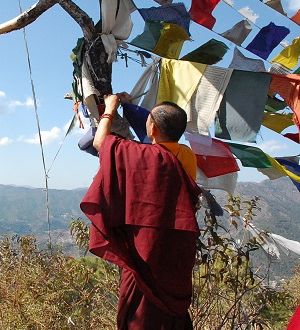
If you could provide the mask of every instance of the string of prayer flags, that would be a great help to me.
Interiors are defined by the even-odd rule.
[[[295,15],[291,17],[291,20],[295,22],[296,24],[300,25],[300,11],[299,9]]]
[[[295,124],[300,128],[300,79],[299,75],[295,74],[283,75],[278,75],[272,74],[272,78],[269,91],[270,95],[278,93],[282,97],[286,103],[293,111],[295,115],[293,119]]]
[[[283,135],[285,137],[297,143],[300,143],[300,137],[299,133],[287,133]]]
[[[185,138],[189,141],[191,148],[196,155],[197,159],[197,165],[205,175],[205,176],[209,178],[227,174],[239,171],[239,167],[228,146],[223,142],[216,139],[205,136],[201,136],[200,134],[195,134],[185,133]]]
[[[267,102],[265,106],[265,111],[272,112],[276,112],[282,110],[287,107],[287,105],[284,101],[280,100],[274,96],[268,96]]]
[[[220,34],[220,35],[236,44],[237,45],[241,45],[247,37],[252,30],[252,27],[248,20],[242,20],[236,24],[230,29]]]
[[[186,108],[184,109],[187,114],[187,131],[192,132],[196,132],[205,135],[209,135],[209,128],[214,121],[217,110],[218,110],[232,73],[232,70],[224,68],[212,66],[207,66],[205,70],[198,86]]]
[[[293,40],[292,44],[288,46],[281,51],[279,55],[272,59],[272,62],[275,62],[280,64],[289,69],[293,68],[298,64],[298,60],[300,55],[300,38],[297,38]]]
[[[207,65],[198,63],[194,63],[186,61],[167,59],[163,58],[161,61],[160,78],[157,99],[157,103],[160,103],[164,101],[170,101],[178,104],[181,108],[185,109],[197,87],[202,76],[207,66]]]
[[[278,26],[271,22],[270,24],[262,28],[246,48],[249,51],[266,60],[275,47],[276,48],[283,39],[290,33],[289,29],[283,26]]]
[[[133,39],[130,43],[132,45],[152,52],[162,57],[177,59],[179,57],[184,41],[189,40],[189,36],[187,32],[181,27],[175,24],[155,21],[146,21],[145,24],[144,32]]]
[[[294,123],[292,119],[293,115],[294,114],[289,113],[289,114],[269,113],[264,113],[262,124],[263,125],[268,128],[278,133],[280,133],[285,129],[290,126],[294,125]]]
[[[253,72],[234,70],[232,74],[217,115],[215,125],[215,136],[222,139],[251,142],[256,142],[256,136],[260,128],[263,116],[264,108],[266,103],[266,99],[271,79],[271,74],[260,72]]]
[[[256,72],[265,72],[266,70],[263,60],[250,58],[243,55],[237,47],[235,47],[233,57],[231,62],[229,66],[229,68],[239,70],[251,71]]]
[[[208,28],[208,29],[212,29],[216,21],[215,17],[212,14],[212,12],[217,5],[220,1],[221,0],[192,0],[190,11],[189,10],[192,20],[199,24]]]
[[[260,149],[259,148],[247,145],[243,145],[230,142],[226,142],[229,147],[234,155],[239,159],[244,167],[264,168],[268,168],[272,167],[272,166],[268,158],[264,152]]]
[[[146,127],[146,122],[149,114],[148,110],[133,104],[126,103],[122,105],[123,109],[124,115],[132,128],[141,142],[148,143],[150,142],[147,136]]]
[[[155,7],[138,9],[141,15],[145,21],[162,21],[179,25],[180,26],[185,29],[189,35],[190,16],[186,9],[185,5],[182,3],[178,3],[174,4],[168,4],[162,7]]]
[[[265,2],[265,4],[278,12],[283,15],[286,16],[286,14],[284,10],[282,5],[281,0],[269,0]]]
[[[223,59],[223,57],[229,49],[227,45],[224,43],[220,41],[213,39],[210,40],[193,51],[187,54],[181,58],[181,60],[200,63],[211,65],[215,64]]]

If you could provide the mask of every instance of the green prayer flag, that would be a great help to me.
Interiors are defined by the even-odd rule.
[[[150,51],[152,51],[155,47],[159,39],[161,34],[161,30],[163,29],[163,23],[159,21],[146,21],[143,33],[134,38],[130,43],[131,45]]]
[[[206,43],[181,58],[181,60],[206,64],[211,65],[212,65],[218,62],[223,59],[223,57],[229,49],[227,45],[224,43],[220,41],[213,39],[211,39]]]
[[[230,148],[232,152],[241,162],[244,167],[264,168],[268,168],[272,167],[272,165],[269,160],[265,153],[260,149],[259,148],[246,145],[236,144],[237,143],[226,142]]]
[[[267,102],[265,106],[265,110],[269,112],[276,112],[280,110],[284,110],[283,109],[288,106],[287,105],[285,102],[280,100],[275,97],[268,96]]]

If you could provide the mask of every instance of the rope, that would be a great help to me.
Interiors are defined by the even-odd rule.
[[[34,106],[36,122],[37,126],[40,146],[42,159],[43,168],[45,179],[45,192],[47,220],[48,226],[48,230],[49,248],[52,254],[52,243],[51,232],[50,217],[49,198],[48,177],[46,167],[44,152],[41,133],[40,125],[37,106],[37,102],[35,90],[32,73],[32,69],[29,51],[25,27],[21,30],[23,30],[23,35],[25,46],[27,58],[27,62],[28,66],[31,85],[32,94],[34,102]],[[18,0],[19,8],[21,15],[22,13],[21,0]]]

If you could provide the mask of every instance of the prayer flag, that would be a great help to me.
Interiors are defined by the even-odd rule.
[[[193,21],[208,28],[208,29],[212,29],[215,23],[216,19],[212,16],[212,12],[217,5],[220,1],[221,0],[192,0],[192,4],[189,12]]]
[[[211,65],[216,63],[223,59],[223,57],[229,49],[227,45],[224,43],[220,41],[213,39],[210,40],[193,51],[182,57],[181,60],[200,63],[207,64]]]
[[[256,136],[260,128],[267,97],[267,93],[270,85],[271,75],[267,73],[259,72],[253,72],[234,70],[232,74],[227,88],[217,114],[215,126],[215,136],[219,138],[238,141],[255,142],[256,140]]]
[[[184,61],[168,59],[163,58],[161,61],[161,71],[158,92],[157,99],[157,103],[161,103],[163,101],[170,101],[178,104],[181,108],[186,109],[187,105],[196,89],[203,74],[207,66],[205,64],[195,63]]]
[[[274,96],[269,96],[268,94],[268,99],[266,104],[265,106],[265,110],[271,112],[275,112],[281,110],[288,106],[287,105],[284,101],[280,100]]]
[[[272,180],[279,178],[283,176],[288,176],[292,181],[300,184],[300,173],[297,169],[293,169],[292,171],[287,167],[282,165],[274,158],[266,154],[272,166],[272,168],[258,168],[258,170],[262,173],[266,175]]]
[[[300,78],[298,74],[278,75],[272,73],[272,78],[270,86],[269,94],[274,94],[278,93],[282,97],[286,103],[293,111],[295,115],[293,119],[296,125],[300,128]]]
[[[185,133],[185,137],[189,142],[192,149],[196,155],[197,159],[197,165],[205,175],[205,176],[209,178],[218,176],[239,171],[239,167],[228,146],[223,142],[216,139],[205,136],[201,136],[200,134],[195,134]]]
[[[242,54],[236,46],[235,48],[233,57],[229,67],[230,68],[238,70],[252,71],[257,72],[265,72],[266,70],[263,60],[250,58],[247,57]]]
[[[297,160],[295,163],[293,160],[292,162],[290,158],[279,157],[281,158],[276,158],[277,161],[288,170],[296,175],[300,178],[300,171],[299,160],[296,156]],[[298,190],[299,192],[300,190],[300,181],[297,181],[291,178],[292,181]]]
[[[185,29],[188,34],[189,32],[190,20],[190,16],[186,9],[185,5],[182,3],[177,3],[173,4],[168,4],[162,7],[155,7],[138,9],[141,15],[145,21],[161,21],[176,24],[180,26]]]
[[[189,40],[189,36],[185,30],[181,27],[175,24],[153,21],[146,21],[145,24],[144,32],[140,35],[133,39],[130,43],[134,46],[150,51],[162,57],[171,58],[177,59],[179,57],[184,41]]]
[[[300,11],[299,9],[295,15],[291,17],[291,20],[295,22],[296,24],[300,25]]]
[[[196,181],[199,186],[204,188],[207,189],[220,189],[225,191],[231,194],[233,194],[235,190],[237,182],[238,174],[237,172],[229,173],[227,174],[209,178],[205,176],[205,174],[199,169],[201,168],[197,168],[197,176]]]
[[[270,24],[262,28],[255,37],[252,41],[246,48],[249,51],[253,53],[266,60],[275,47],[277,47],[282,40],[290,33],[289,29],[283,26],[278,26],[271,22]]]
[[[288,46],[281,51],[279,55],[272,59],[272,62],[275,62],[280,64],[289,69],[291,69],[295,67],[298,63],[298,59],[300,55],[300,38],[297,38],[293,40],[292,44]]]
[[[252,27],[248,20],[242,20],[236,24],[230,29],[222,33],[221,32],[221,36],[231,41],[237,45],[241,45],[247,37],[252,30]]]
[[[134,104],[130,104],[126,103],[122,105],[123,109],[124,115],[135,132],[137,136],[141,142],[148,143],[150,142],[147,136],[146,127],[146,122],[149,114],[148,110],[138,106]]]
[[[238,144],[230,142],[226,142],[234,155],[239,159],[244,167],[264,168],[268,168],[272,167],[272,166],[268,158],[264,152],[260,149],[256,147],[245,145]]]
[[[293,141],[297,143],[300,143],[299,133],[287,133],[283,135],[284,137],[288,138]]]
[[[156,2],[160,4],[161,5],[171,4],[173,0],[153,0]]]
[[[263,125],[268,128],[278,133],[282,132],[284,129],[290,126],[294,125],[294,123],[292,119],[293,118],[293,114],[291,113],[287,114],[271,113],[264,113],[262,124]]]
[[[281,0],[269,0],[265,2],[265,4],[278,12],[283,15],[286,16],[286,14],[282,6]]]
[[[222,68],[213,66],[207,66],[205,70],[198,86],[185,110],[187,114],[187,131],[192,132],[196,132],[205,135],[209,135],[209,129],[215,118],[217,110],[218,110],[232,73],[231,69]]]

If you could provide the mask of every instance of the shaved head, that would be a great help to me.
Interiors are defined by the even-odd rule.
[[[185,111],[180,107],[176,103],[166,101],[156,105],[151,112],[151,116],[155,124],[159,129],[162,134],[171,141],[177,142],[185,131],[187,123],[187,116]]]

